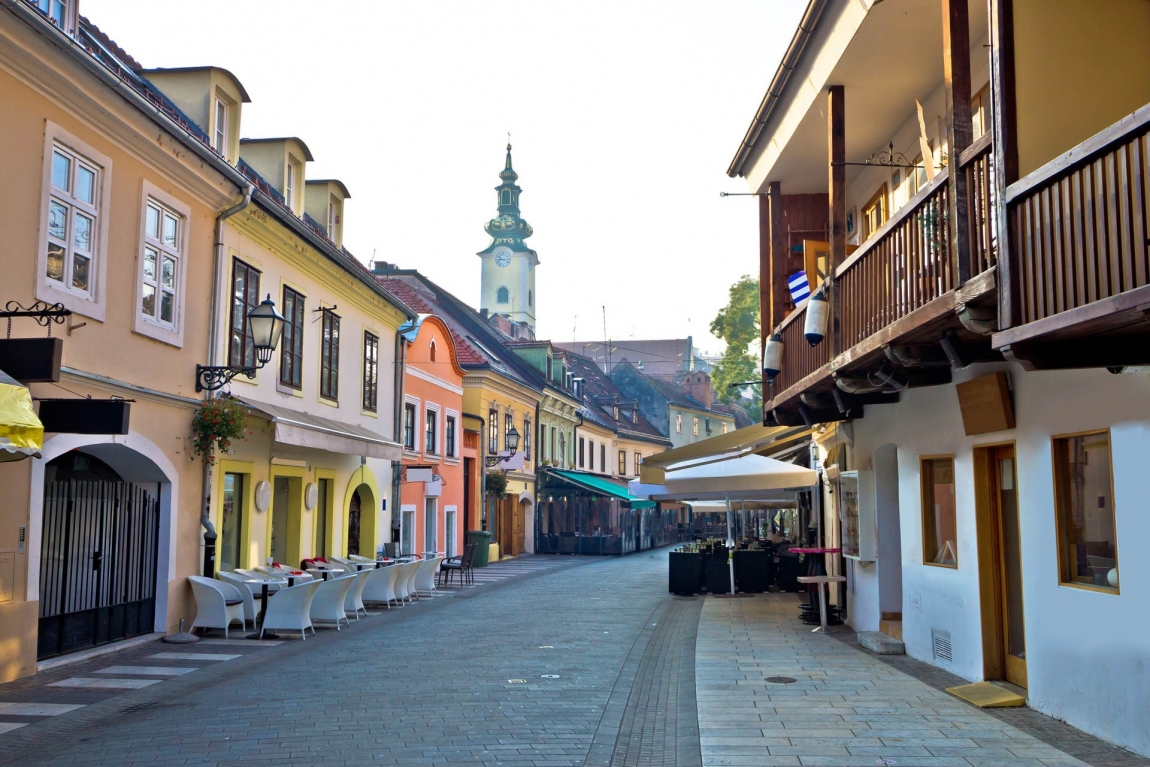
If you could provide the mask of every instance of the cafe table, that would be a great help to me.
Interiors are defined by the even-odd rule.
[[[824,585],[828,583],[841,583],[846,581],[845,576],[821,575],[814,576],[800,576],[796,579],[799,583],[810,584],[815,584],[819,594],[820,626],[812,630],[812,632],[830,633],[827,622],[826,607],[826,597]]]

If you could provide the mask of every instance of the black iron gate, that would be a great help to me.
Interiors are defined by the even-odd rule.
[[[70,480],[45,484],[40,589],[38,657],[42,659],[150,632],[154,629],[159,512],[157,495],[138,485],[123,482]]]

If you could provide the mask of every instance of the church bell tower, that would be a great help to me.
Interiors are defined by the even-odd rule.
[[[485,230],[492,238],[488,247],[477,254],[482,260],[482,288],[480,306],[490,314],[504,315],[513,321],[525,323],[534,334],[536,316],[535,269],[539,262],[536,252],[526,245],[524,240],[533,234],[532,227],[520,217],[519,198],[522,190],[516,183],[518,176],[512,166],[511,147],[508,143],[504,170],[500,174],[501,184],[495,188],[497,195],[497,216],[486,223]]]

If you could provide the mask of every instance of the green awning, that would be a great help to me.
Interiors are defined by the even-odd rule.
[[[655,502],[630,495],[626,487],[606,478],[579,472],[551,469],[550,473],[564,480],[591,492],[616,498],[629,503],[632,509],[655,508]]]

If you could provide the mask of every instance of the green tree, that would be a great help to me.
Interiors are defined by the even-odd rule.
[[[757,423],[761,418],[761,387],[753,386],[742,389],[728,389],[729,384],[748,381],[757,381],[761,378],[760,337],[760,306],[759,281],[745,274],[729,289],[729,303],[720,310],[710,326],[711,333],[726,342],[726,350],[712,372],[712,382],[721,399],[742,406]],[[744,391],[751,393],[751,398],[739,396]]]

